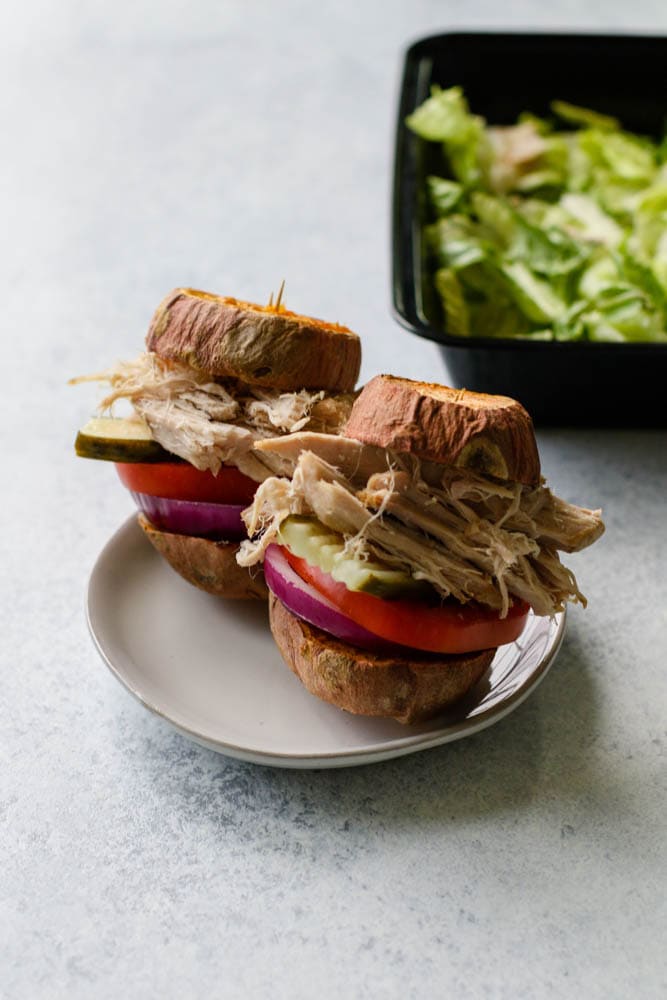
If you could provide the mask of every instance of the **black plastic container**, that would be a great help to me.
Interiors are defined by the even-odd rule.
[[[626,129],[654,136],[662,135],[667,115],[667,37],[482,33],[451,33],[424,38],[406,52],[396,134],[393,209],[393,301],[396,319],[413,333],[439,342],[454,384],[471,389],[514,396],[527,407],[537,422],[599,426],[667,426],[667,344],[635,344],[572,342],[530,342],[519,340],[465,339],[447,334],[426,258],[423,233],[427,217],[424,179],[431,169],[434,150],[408,130],[404,120],[429,94],[431,84],[462,85],[472,109],[494,124],[511,124],[524,109],[545,116],[553,99],[561,99],[619,117]]]

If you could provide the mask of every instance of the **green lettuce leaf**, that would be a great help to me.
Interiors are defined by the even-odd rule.
[[[432,175],[427,178],[427,187],[430,203],[437,217],[444,217],[451,213],[461,200],[464,192],[462,185],[451,180]]]
[[[556,100],[551,103],[551,108],[558,117],[570,124],[584,126],[605,131],[617,131],[620,127],[620,123],[616,118],[599,113],[587,108],[582,107],[560,100]]]
[[[609,247],[618,247],[624,238],[624,230],[591,196],[573,192],[569,192],[564,194],[559,203],[562,227],[569,231],[576,230],[579,238],[593,244],[602,244]]]
[[[528,318],[510,301],[499,310],[497,301],[474,302],[469,305],[470,323],[471,333],[477,336],[502,339],[516,337],[526,337],[532,339],[553,339],[551,332],[547,337],[543,336],[545,331],[533,332]]]
[[[530,223],[517,213],[517,228],[515,237],[508,251],[508,259],[529,262],[531,270],[546,277],[566,275],[580,268],[590,255],[591,248],[569,236],[565,231],[556,227],[541,228]]]
[[[500,270],[506,282],[508,292],[517,306],[529,319],[541,324],[547,323],[554,320],[565,311],[565,303],[554,291],[549,283],[539,278],[521,261],[501,264]]]
[[[483,157],[482,147],[484,143],[484,120],[470,113],[467,102],[460,87],[454,87],[444,90],[436,85],[431,90],[431,96],[406,119],[407,126],[424,140],[442,143],[445,154],[455,178],[465,184],[472,184],[478,181],[480,176],[480,163]]]
[[[470,316],[468,307],[464,296],[462,287],[453,269],[441,268],[435,272],[435,287],[440,296],[445,314],[446,325],[447,331],[451,334],[459,336],[468,336],[470,332]]]
[[[445,90],[436,85],[431,88],[431,96],[422,103],[406,120],[407,126],[423,139],[438,142],[452,142],[460,144],[467,142],[476,130],[479,120],[471,115],[461,87],[455,87]]]

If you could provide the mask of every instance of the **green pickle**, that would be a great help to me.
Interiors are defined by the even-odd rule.
[[[143,462],[179,461],[152,438],[150,428],[144,422],[133,419],[101,417],[90,419],[78,433],[75,442],[75,453],[81,457],[117,462]]]
[[[385,599],[420,599],[430,595],[432,591],[427,582],[415,580],[410,574],[377,561],[364,560],[345,552],[343,536],[327,527],[314,517],[303,515],[291,515],[281,524],[278,534],[278,542],[288,548],[295,555],[329,574],[338,582],[342,583],[351,591],[361,592]]]

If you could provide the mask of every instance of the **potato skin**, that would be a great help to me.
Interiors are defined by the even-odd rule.
[[[269,595],[261,569],[251,576],[249,570],[238,565],[235,558],[239,547],[237,543],[218,542],[207,539],[167,532],[155,528],[141,513],[138,517],[138,523],[154,547],[181,576],[191,584],[213,595],[235,600],[250,599],[265,600]]]
[[[508,397],[484,394],[379,374],[366,384],[356,399],[343,433],[363,443],[412,454],[421,459],[470,469],[475,472],[530,485],[538,485],[541,476],[540,461],[531,418],[519,402]]]
[[[217,296],[191,289],[177,288],[167,295],[158,307],[152,319],[146,339],[147,348],[166,360],[179,361],[213,376],[237,378],[248,383],[289,391],[307,389],[349,392],[356,386],[361,360],[360,338],[344,326],[298,315],[285,309],[272,309],[232,298]]]
[[[493,660],[495,649],[459,655],[421,653],[410,650],[400,656],[358,649],[331,636],[293,615],[272,593],[269,597],[269,611],[271,630],[285,662],[313,695],[353,714],[393,718],[404,724],[424,721],[438,714],[467,694],[482,677]]]

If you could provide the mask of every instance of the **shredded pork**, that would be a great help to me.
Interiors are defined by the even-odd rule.
[[[273,438],[276,432],[295,433],[306,427],[317,432],[336,433],[348,417],[353,399],[352,395],[329,396],[322,392],[281,392],[250,385],[231,379],[215,381],[208,375],[179,362],[167,362],[149,351],[131,362],[122,362],[106,372],[77,381],[87,380],[108,382],[112,389],[100,403],[100,411],[110,411],[118,400],[126,399],[148,424],[154,439],[169,451],[199,468],[217,472],[222,464],[232,464],[259,483],[274,473],[283,474],[290,468],[279,455],[255,451],[253,445],[265,438]]]
[[[547,144],[531,122],[524,122],[517,125],[491,127],[486,130],[493,154],[489,172],[489,181],[494,192],[502,193],[514,188],[522,175],[547,149]]]
[[[313,514],[328,527],[344,536],[349,549],[359,558],[380,559],[432,584],[442,598],[452,596],[463,603],[472,599],[506,614],[514,596],[527,601],[540,616],[561,611],[567,601],[587,603],[571,571],[561,564],[557,550],[572,552],[590,545],[605,530],[599,512],[575,506],[555,497],[543,483],[533,487],[505,482],[433,463],[421,463],[412,457],[364,445],[350,439],[303,432],[257,443],[255,450],[262,455],[274,454],[283,462],[292,478],[268,477],[259,488],[253,504],[244,515],[250,539],[242,544],[238,559],[245,567],[260,562],[284,519],[291,514]]]

